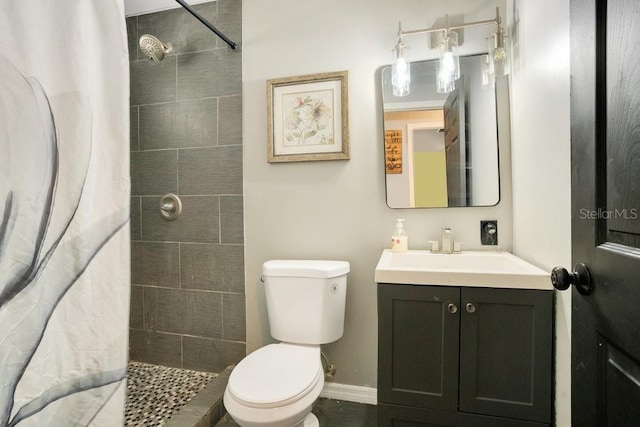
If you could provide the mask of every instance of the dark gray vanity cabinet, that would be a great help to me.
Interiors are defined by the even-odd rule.
[[[519,426],[536,426],[551,425],[552,379],[553,291],[470,287],[378,284],[378,417],[380,426]]]

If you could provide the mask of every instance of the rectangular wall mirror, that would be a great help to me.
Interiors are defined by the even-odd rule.
[[[391,81],[391,66],[382,67],[380,74],[383,100],[386,195],[387,205],[392,208],[434,208],[496,205],[500,199],[497,116],[496,99],[498,95],[495,90],[507,90],[505,84],[482,85],[482,67],[485,55],[460,56],[461,77],[456,81],[456,89],[449,93],[437,93],[436,88],[437,60],[412,62],[411,67],[410,95],[399,97],[393,96]]]

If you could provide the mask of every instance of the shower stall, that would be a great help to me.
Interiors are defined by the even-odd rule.
[[[195,371],[220,372],[245,356],[245,325],[241,118],[242,108],[240,49],[233,49],[186,10],[178,8],[159,12],[132,15],[126,18],[131,76],[130,112],[131,116],[130,154],[131,158],[131,283],[130,360],[138,362]],[[196,12],[235,42],[241,43],[241,0],[219,0],[193,6]],[[161,213],[163,195],[174,194],[181,202],[181,212],[175,219],[167,220]]]
[[[241,108],[241,52],[231,48],[182,8],[126,17],[131,75],[131,222],[132,281],[130,358],[136,361],[203,371],[218,372],[245,355],[245,350]],[[199,13],[235,40],[241,40],[241,2],[237,0],[220,0],[194,6]],[[150,61],[139,47],[140,37],[152,35],[165,45],[171,44],[172,50],[159,62]],[[160,199],[168,193],[178,195],[183,210],[176,219],[167,222],[160,213]]]

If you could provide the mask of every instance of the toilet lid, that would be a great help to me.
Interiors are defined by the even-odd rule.
[[[320,361],[320,351],[319,347],[285,344],[270,344],[246,356],[233,370],[228,381],[228,390],[236,399],[247,406],[260,407],[266,407],[281,406],[292,402],[307,394],[310,389],[314,387],[322,376],[322,369]]]

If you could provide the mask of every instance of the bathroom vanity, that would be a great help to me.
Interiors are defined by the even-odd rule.
[[[378,292],[378,416],[380,426],[544,426],[552,423],[553,351],[553,293],[547,273],[507,253],[498,252],[451,254],[434,254],[424,251],[410,251],[400,255],[385,250],[376,269]]]

